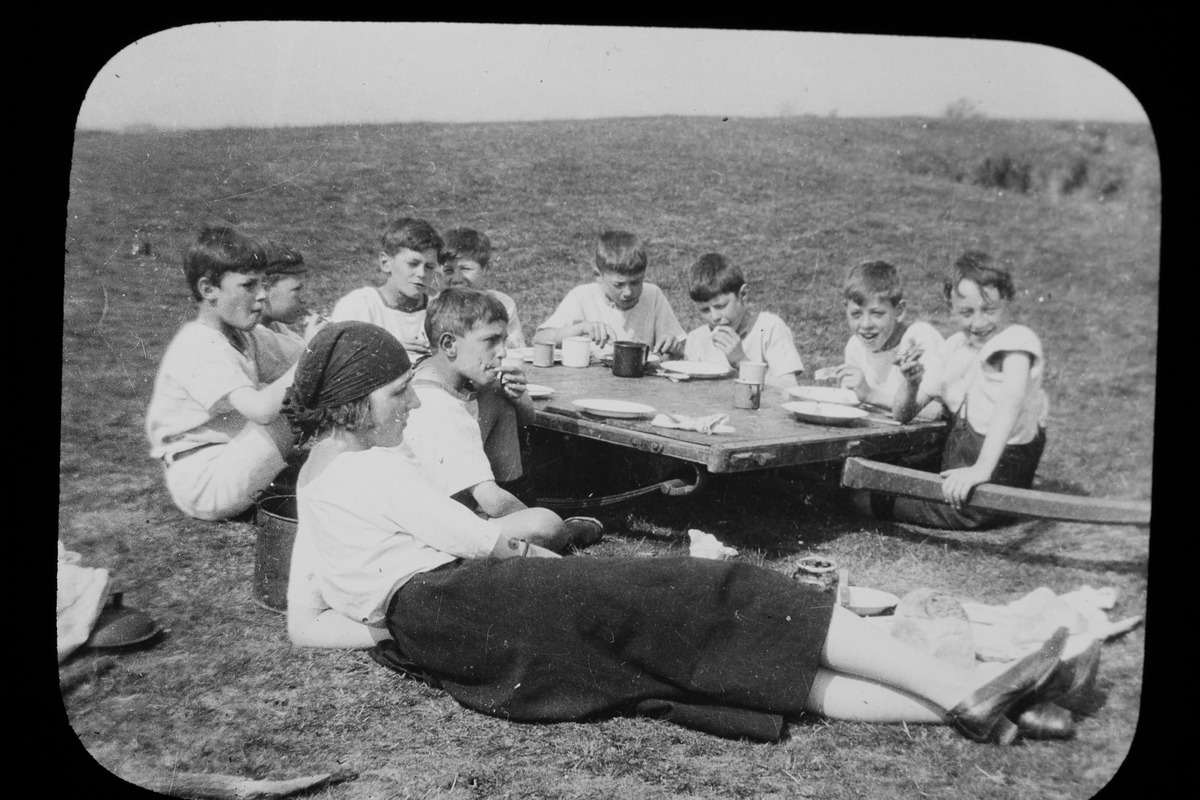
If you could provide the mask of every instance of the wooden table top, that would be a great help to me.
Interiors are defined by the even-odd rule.
[[[621,378],[613,376],[609,367],[594,363],[586,368],[524,366],[529,383],[551,387],[555,393],[548,398],[534,401],[537,427],[607,442],[702,465],[714,473],[738,472],[918,450],[940,442],[947,431],[945,422],[917,422],[899,425],[883,411],[872,410],[871,416],[842,427],[799,422],[780,406],[788,399],[779,388],[764,387],[759,410],[734,409],[734,377],[675,382],[663,377]],[[649,419],[615,419],[589,415],[571,402],[583,398],[621,400],[649,405],[662,412],[696,418],[726,412],[734,433],[711,434],[652,426]]]

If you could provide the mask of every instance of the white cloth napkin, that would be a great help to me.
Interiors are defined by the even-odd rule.
[[[691,541],[690,548],[690,555],[694,557],[724,560],[737,555],[738,551],[734,548],[726,546],[712,535],[696,529],[690,529],[688,533]]]
[[[695,431],[707,434],[724,434],[733,433],[735,429],[727,424],[730,416],[726,413],[718,413],[702,417],[692,417],[676,414],[659,413],[651,421],[652,426]]]

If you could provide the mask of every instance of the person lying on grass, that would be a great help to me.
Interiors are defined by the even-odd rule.
[[[944,504],[871,492],[869,503],[873,516],[945,529],[977,529],[1005,522],[1007,516],[964,505],[974,487],[985,482],[1026,489],[1031,487],[1045,444],[1048,400],[1042,385],[1045,363],[1041,341],[1030,328],[1010,321],[1010,304],[1015,292],[1011,275],[983,252],[969,251],[957,260],[942,285],[953,319],[960,330],[944,342],[932,375],[918,358],[905,358],[898,365],[905,379],[892,405],[895,418],[906,423],[931,401],[940,400],[955,419],[943,448],[941,470]]]
[[[304,348],[303,341],[280,334],[260,325],[267,293],[264,282],[267,260],[263,246],[227,227],[206,228],[184,254],[184,274],[198,307],[196,319],[185,324],[170,342],[159,368],[144,425],[153,457],[164,461],[166,484],[175,505],[187,515],[212,521],[235,516],[249,508],[259,494],[285,466],[294,439],[289,424],[278,415],[296,362]]]
[[[1019,734],[1012,717],[1056,681],[1067,628],[1061,628],[1037,651],[991,677],[925,655],[834,603],[832,593],[753,564],[692,558],[563,558],[527,539],[557,515],[532,507],[492,520],[481,519],[429,482],[403,440],[409,412],[419,405],[408,355],[393,337],[373,325],[341,322],[320,330],[302,359],[285,407],[302,437],[316,439],[298,479],[298,524],[288,588],[287,629],[294,645],[313,647],[386,649],[468,708],[510,720],[534,722],[578,721],[643,713],[722,735],[777,741],[784,716],[809,711],[836,718],[950,723],[971,739],[1010,744]]]

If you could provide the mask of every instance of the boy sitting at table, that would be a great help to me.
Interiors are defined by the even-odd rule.
[[[898,364],[916,361],[931,375],[936,369],[943,339],[940,333],[928,323],[921,321],[908,322],[901,278],[893,264],[876,259],[856,265],[848,271],[842,288],[847,321],[852,332],[844,351],[844,362],[833,370],[833,375],[842,387],[854,391],[860,402],[889,409],[904,390],[905,378]],[[943,406],[934,399],[916,415],[923,420],[939,419],[943,412]]]
[[[434,349],[431,355],[415,363],[413,385],[421,405],[411,411],[406,440],[428,479],[447,495],[476,506],[487,518],[500,518],[529,507],[497,481],[511,483],[523,475],[518,425],[519,419],[532,417],[532,405],[525,391],[525,375],[519,368],[501,364],[506,352],[507,315],[500,301],[488,293],[471,289],[449,288],[430,301],[426,316],[426,333]],[[603,533],[598,522],[577,518],[559,535],[570,535],[570,541],[537,541],[558,551],[570,544],[591,544]]]
[[[615,340],[630,340],[649,344],[653,353],[675,356],[682,352],[684,332],[665,295],[658,286],[644,281],[648,260],[644,243],[633,233],[609,230],[598,236],[595,248],[594,282],[578,286],[570,290],[550,317],[541,324],[534,337],[534,342],[559,344],[568,336],[587,335],[601,348]]]
[[[401,218],[392,222],[385,230],[381,238],[382,249],[379,258],[379,269],[389,277],[380,285],[364,287],[350,292],[337,302],[330,316],[331,321],[359,320],[376,324],[393,334],[410,354],[427,354],[431,350],[424,328],[425,310],[428,304],[427,292],[430,273],[436,266],[444,240],[427,221],[411,218]]]
[[[792,332],[783,320],[771,312],[751,310],[747,302],[748,286],[740,269],[719,254],[709,253],[698,259],[689,269],[689,294],[705,322],[687,335],[683,356],[688,360],[710,363],[729,369],[735,368],[743,361],[765,362],[767,366],[766,383],[773,386],[784,387],[796,385],[796,375],[805,369],[795,346]]]
[[[199,303],[196,319],[183,325],[168,346],[158,371],[145,425],[152,456],[164,461],[167,487],[175,505],[187,515],[207,521],[233,517],[251,507],[257,495],[283,470],[294,440],[288,421],[280,416],[281,406],[303,346],[260,325],[265,298],[264,275],[267,259],[262,246],[226,226],[204,229],[184,255],[184,274],[194,299]]]
[[[487,288],[491,272],[491,244],[487,234],[460,226],[444,233],[444,244],[439,257],[442,279],[447,288],[472,288],[485,291],[498,299],[503,305],[508,316],[507,333],[505,344],[507,349],[523,349],[526,345],[515,302],[509,295],[494,289]]]

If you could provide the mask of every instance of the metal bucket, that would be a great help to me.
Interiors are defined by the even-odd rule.
[[[287,606],[287,592],[291,558],[297,528],[296,499],[294,494],[267,494],[259,498],[256,505],[256,523],[258,527],[253,585],[253,600],[258,606],[274,612],[285,613]]]

